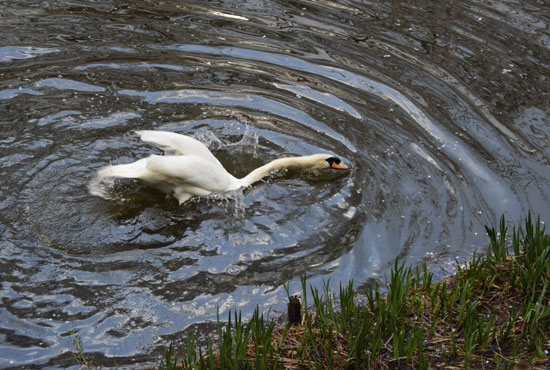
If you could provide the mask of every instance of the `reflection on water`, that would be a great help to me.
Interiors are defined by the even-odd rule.
[[[535,2],[433,2],[418,4],[391,2],[281,2],[253,0],[236,3],[71,1],[32,2],[7,0],[0,4],[0,130],[0,211],[0,367],[58,367],[70,361],[68,330],[78,332],[86,350],[98,364],[122,366],[153,361],[169,341],[181,337],[183,332],[207,333],[218,309],[222,317],[235,308],[248,315],[256,308],[285,310],[284,282],[291,281],[291,292],[299,290],[298,278],[305,273],[314,285],[329,277],[334,285],[353,278],[358,290],[372,278],[381,279],[396,256],[413,264],[425,259],[438,277],[451,272],[455,257],[463,260],[485,244],[484,224],[494,225],[501,213],[516,222],[530,210],[544,221],[550,219],[550,175],[548,81],[550,40],[545,5]],[[346,176],[296,169],[277,172],[249,189],[192,200],[180,208],[175,199],[132,180],[114,180],[103,189],[109,200],[91,196],[87,186],[96,170],[108,164],[128,163],[158,151],[138,141],[136,129],[163,129],[195,136],[209,147],[232,174],[239,177],[279,156],[334,152],[354,167]]]

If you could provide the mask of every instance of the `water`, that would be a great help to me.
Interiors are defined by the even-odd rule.
[[[548,101],[550,66],[549,7],[545,1],[468,1],[439,3],[284,1],[211,2],[7,1],[0,3],[0,177],[0,291],[0,367],[59,367],[70,363],[71,331],[78,332],[86,352],[97,364],[125,366],[155,362],[170,340],[181,338],[183,332],[207,333],[218,309],[223,319],[229,310],[241,310],[246,317],[256,308],[284,311],[287,300],[282,284],[290,280],[291,293],[299,291],[299,276],[305,273],[316,286],[329,277],[333,285],[353,279],[358,290],[373,278],[381,280],[396,256],[413,264],[425,261],[439,278],[454,271],[454,259],[464,260],[487,243],[483,225],[495,225],[502,213],[512,222],[520,221],[529,210],[544,221],[550,220],[550,109]],[[164,129],[195,136],[206,143],[233,175],[240,176],[280,155],[332,152],[354,168],[346,174],[293,170],[277,173],[251,188],[178,206],[176,200],[131,180],[108,183],[108,200],[90,194],[87,187],[96,170],[110,163],[127,163],[159,151],[138,141],[135,129]]]

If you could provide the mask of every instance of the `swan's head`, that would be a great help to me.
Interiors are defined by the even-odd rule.
[[[348,169],[348,166],[342,163],[341,159],[335,156],[328,154],[316,154],[309,156],[311,162],[309,167],[314,168],[328,168],[341,170],[342,169]]]
[[[332,156],[329,157],[324,160],[329,164],[329,166],[330,168],[335,169],[348,169],[348,166],[345,164],[341,163],[341,162],[340,158]]]

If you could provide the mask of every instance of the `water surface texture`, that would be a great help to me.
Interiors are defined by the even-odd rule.
[[[0,1],[0,368],[57,367],[72,363],[66,351],[73,348],[69,331],[77,332],[89,356],[100,365],[136,366],[155,360],[169,342],[188,332],[206,333],[218,311],[223,319],[230,310],[240,309],[246,317],[256,308],[285,311],[286,295],[282,283],[289,281],[292,293],[299,290],[299,278],[304,272],[317,287],[329,276],[333,285],[353,279],[359,291],[372,279],[381,279],[396,257],[413,264],[426,261],[439,278],[453,271],[454,259],[464,260],[487,243],[483,225],[495,225],[502,214],[515,223],[531,212],[547,222],[550,218],[550,6],[546,1],[422,1],[418,2],[310,1],[41,1]],[[272,175],[249,189],[191,201],[180,207],[175,199],[133,181],[116,180],[97,185],[105,197],[91,195],[88,188],[94,172],[105,165],[129,162],[161,151],[138,140],[136,129],[168,130],[193,136],[206,143],[229,171],[239,177],[279,156],[332,152],[354,168],[348,172],[287,170]]]

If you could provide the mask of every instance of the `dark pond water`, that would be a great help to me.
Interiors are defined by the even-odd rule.
[[[413,264],[426,261],[439,278],[452,272],[455,258],[462,260],[487,244],[483,225],[494,225],[503,213],[511,223],[521,220],[529,210],[547,222],[550,218],[550,15],[547,1],[421,1],[417,2],[311,1],[18,1],[0,1],[0,293],[0,368],[57,367],[70,363],[68,330],[78,332],[87,353],[100,365],[121,367],[154,362],[169,342],[187,332],[205,332],[208,323],[236,308],[248,316],[258,304],[262,310],[285,310],[286,298],[282,283],[289,281],[292,293],[299,290],[299,276],[305,273],[316,287],[329,277],[333,286],[353,279],[359,291],[371,278],[380,279],[397,256]],[[87,186],[96,170],[110,163],[126,163],[159,151],[138,141],[137,129],[163,129],[194,136],[205,142],[233,174],[240,176],[280,155],[333,152],[354,168],[346,175],[296,170],[277,173],[252,188],[178,205],[175,199],[132,181],[115,181],[103,186],[110,199],[90,195]]]

